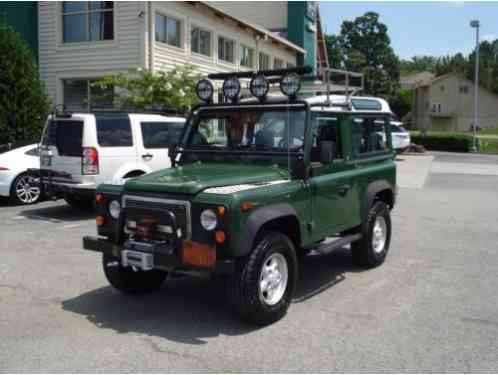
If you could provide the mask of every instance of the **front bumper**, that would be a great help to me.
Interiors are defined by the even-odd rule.
[[[140,254],[153,256],[153,266],[152,268],[170,272],[175,270],[190,271],[201,271],[219,275],[228,275],[233,273],[234,267],[234,262],[230,259],[217,259],[211,267],[201,267],[186,263],[183,256],[184,246],[182,246],[182,241],[176,241],[177,245],[168,246],[157,244],[144,243],[132,241],[126,241],[123,245],[119,245],[106,239],[92,236],[85,236],[83,239],[83,249],[91,251],[100,252],[106,255],[120,259],[122,265],[126,265],[127,261],[126,257],[128,253]]]

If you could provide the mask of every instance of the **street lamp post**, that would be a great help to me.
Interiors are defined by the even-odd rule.
[[[479,32],[480,24],[479,20],[473,20],[470,24],[471,27],[476,29],[476,47],[475,64],[474,99],[474,110],[473,133],[473,151],[477,151],[477,139],[478,115],[478,105],[479,97],[478,99],[479,87],[479,46],[480,48],[479,41]]]

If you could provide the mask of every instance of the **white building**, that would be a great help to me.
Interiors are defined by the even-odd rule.
[[[104,76],[139,67],[153,71],[166,70],[178,65],[191,64],[203,74],[219,71],[236,71],[246,69],[266,69],[296,65],[296,61],[306,54],[306,50],[265,28],[235,17],[211,4],[200,2],[133,2],[40,2],[38,8],[39,24],[39,58],[40,74],[54,103],[75,108],[89,102],[92,94],[89,82]]]

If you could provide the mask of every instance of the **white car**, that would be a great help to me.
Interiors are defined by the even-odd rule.
[[[410,146],[411,142],[410,134],[407,130],[402,127],[403,123],[398,121],[391,121],[391,131],[393,148],[399,153],[403,152]]]
[[[88,208],[92,206],[96,188],[102,183],[123,184],[126,179],[170,167],[170,160],[168,156],[168,149],[171,144],[177,143],[185,123],[185,118],[153,114],[138,114],[118,112],[100,112],[98,113],[61,113],[49,118],[42,136],[40,156],[40,168],[41,178],[45,193],[52,198],[63,198],[72,206],[78,208]]]
[[[37,144],[33,144],[22,147],[0,154],[0,196],[9,197],[12,202],[18,204],[31,204],[35,203],[40,199],[41,193],[39,185],[34,183],[27,173],[30,168],[39,169],[39,148]]]

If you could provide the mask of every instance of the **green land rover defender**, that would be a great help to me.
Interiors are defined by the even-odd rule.
[[[230,305],[246,321],[260,325],[269,324],[284,316],[292,300],[298,276],[299,259],[311,251],[327,252],[350,244],[353,264],[372,268],[383,263],[389,248],[391,233],[390,212],[394,207],[396,192],[396,171],[389,124],[391,112],[387,103],[382,99],[349,95],[331,95],[327,89],[324,95],[300,96],[301,81],[311,72],[305,67],[270,71],[212,74],[197,84],[198,95],[203,102],[191,111],[178,145],[170,153],[173,167],[128,180],[124,186],[100,185],[96,195],[98,237],[83,237],[84,249],[103,253],[103,268],[110,285],[125,293],[140,293],[158,290],[169,273],[202,276],[225,276]],[[223,81],[224,103],[213,103],[213,81]],[[248,89],[240,90],[243,79],[250,81]],[[242,99],[241,91],[249,91],[252,97]]]

